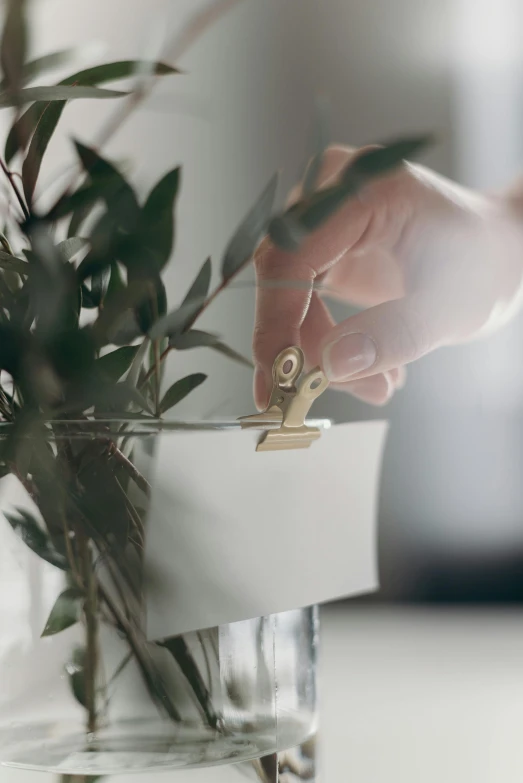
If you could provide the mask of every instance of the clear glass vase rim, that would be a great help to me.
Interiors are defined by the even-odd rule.
[[[191,420],[160,419],[146,416],[139,417],[114,416],[88,419],[42,419],[39,423],[49,431],[45,435],[51,439],[58,437],[81,437],[91,435],[106,437],[110,435],[118,435],[131,434],[137,436],[148,436],[164,433],[214,431],[243,431],[239,419],[223,419],[215,420],[211,419]],[[332,423],[329,419],[311,419],[306,422],[308,426],[328,429]],[[13,424],[9,422],[0,422],[0,440],[7,437],[12,432]],[[266,429],[278,429],[279,424],[268,424]],[[31,437],[31,428],[26,433],[27,437]]]

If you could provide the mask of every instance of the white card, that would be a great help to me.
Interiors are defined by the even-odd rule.
[[[146,564],[149,576],[147,599],[147,629],[150,640],[279,612],[371,591],[377,587],[376,522],[380,472],[387,422],[374,421],[336,425],[326,430],[309,449],[257,453],[254,446],[261,433],[241,430],[167,433],[159,438],[147,539]]]

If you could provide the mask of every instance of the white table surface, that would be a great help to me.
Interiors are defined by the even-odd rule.
[[[499,783],[521,783],[523,776],[523,613],[519,610],[457,610],[356,607],[324,609],[322,620],[321,703],[322,723],[322,783]],[[0,783],[54,782],[53,776],[0,768]],[[205,769],[188,772],[158,774],[154,779],[185,783],[206,783]],[[152,776],[143,775],[128,777],[135,783],[146,783]],[[123,783],[124,778],[113,778],[111,783]]]

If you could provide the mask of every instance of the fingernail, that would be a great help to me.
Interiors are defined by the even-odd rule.
[[[335,382],[344,381],[372,367],[376,361],[377,355],[376,343],[368,336],[359,332],[343,335],[333,342],[326,345],[323,351],[323,364],[324,370],[329,380]]]

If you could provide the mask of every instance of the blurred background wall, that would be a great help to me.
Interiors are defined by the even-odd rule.
[[[222,250],[236,224],[275,169],[282,169],[282,199],[306,160],[315,95],[320,94],[331,100],[332,140],[354,145],[383,140],[404,133],[434,131],[438,141],[425,162],[443,173],[480,187],[499,187],[520,171],[523,139],[522,95],[523,5],[517,0],[246,0],[197,42],[179,65],[185,74],[162,82],[144,108],[130,120],[107,147],[107,152],[126,165],[143,192],[170,166],[183,164],[183,186],[179,203],[176,252],[168,279],[171,306],[176,304],[204,259],[211,254],[217,268]],[[408,387],[383,411],[330,392],[314,411],[341,421],[387,416],[392,425],[384,466],[380,522],[383,598],[403,600],[519,600],[523,595],[520,563],[523,559],[523,494],[521,477],[523,374],[521,370],[523,323],[521,319],[488,342],[434,354],[410,369]],[[34,0],[34,53],[95,41],[109,59],[169,52],[169,40],[199,5],[195,0]],[[170,380],[194,368],[208,372],[211,378],[177,413],[188,417],[233,416],[252,410],[250,373],[200,349],[170,362]],[[89,142],[113,109],[106,104],[79,101],[66,108],[62,128],[49,149],[42,180],[51,189],[41,194],[44,202],[56,186],[56,176],[71,160],[71,135]],[[226,293],[205,317],[204,326],[219,332],[237,349],[249,353],[254,291],[242,286]],[[335,313],[341,319],[351,311],[337,305]]]

